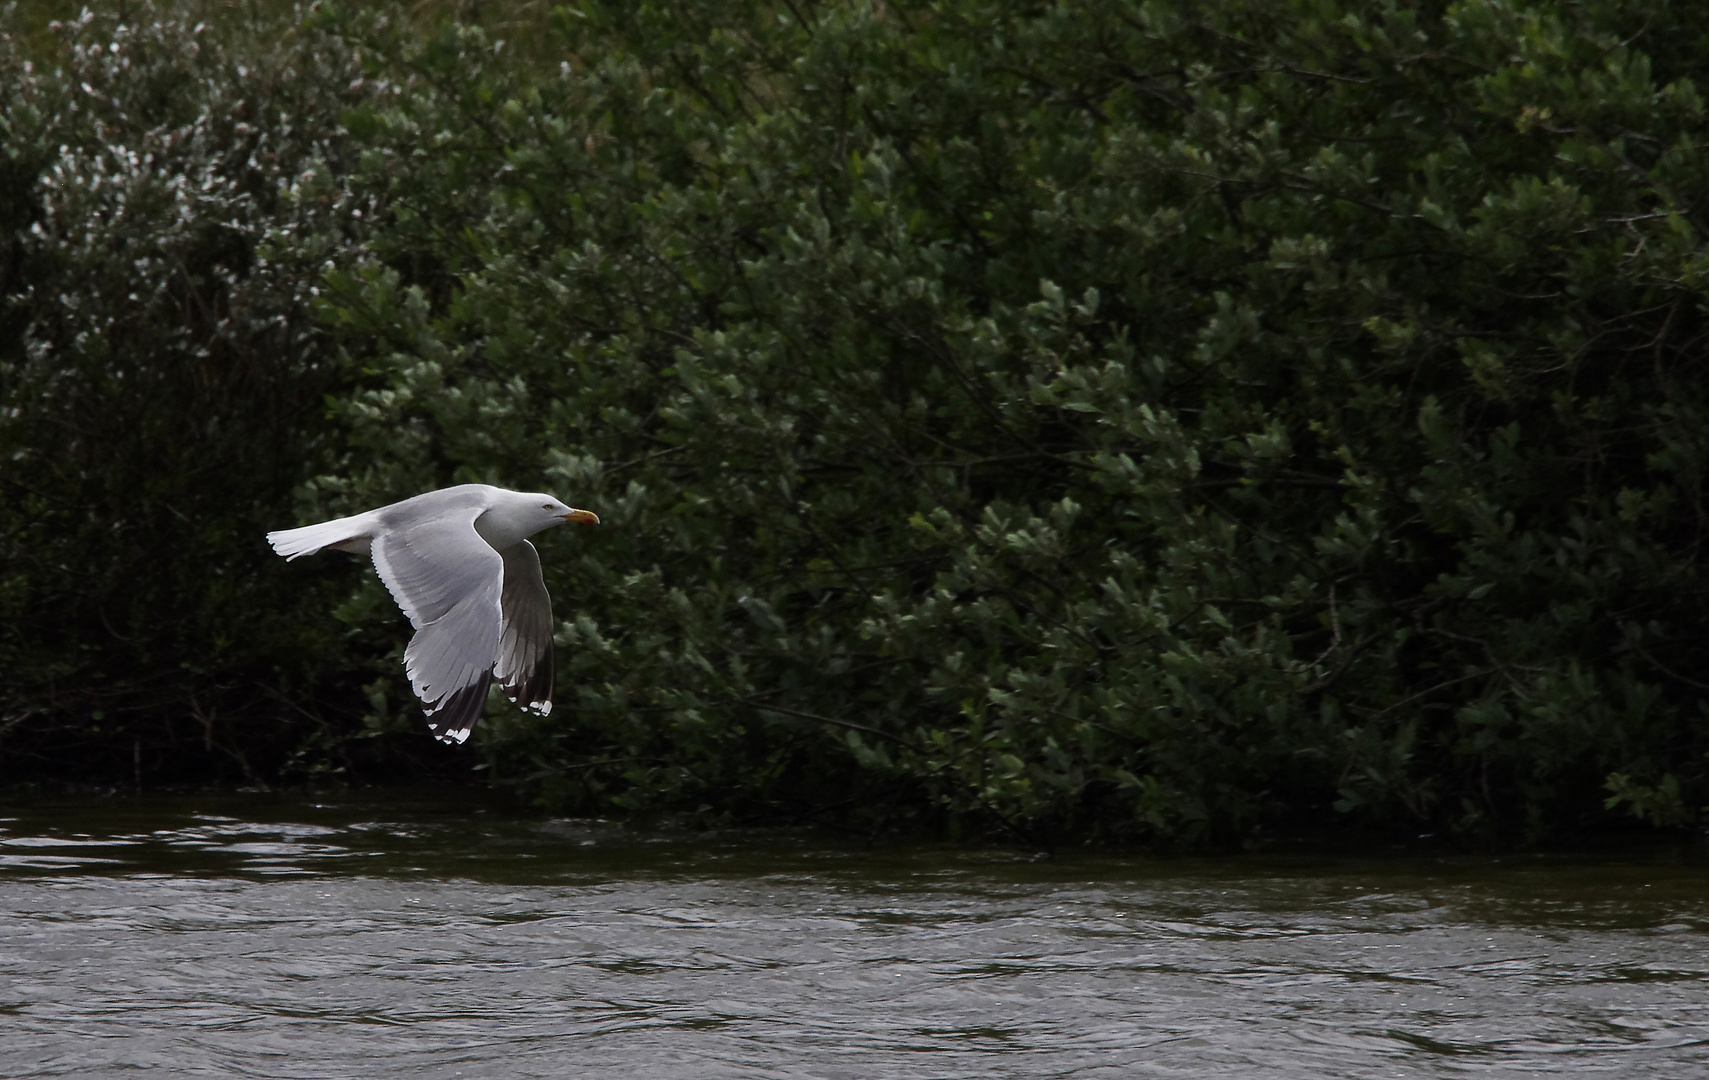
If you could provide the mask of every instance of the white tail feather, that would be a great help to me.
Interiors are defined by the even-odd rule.
[[[267,533],[267,540],[278,554],[290,560],[331,547],[359,550],[366,548],[369,538],[358,516],[340,519],[293,529],[275,531]]]

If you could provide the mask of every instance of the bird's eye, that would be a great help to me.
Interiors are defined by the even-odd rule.
[[[555,508],[550,504],[542,504],[542,508],[544,509],[551,510]]]

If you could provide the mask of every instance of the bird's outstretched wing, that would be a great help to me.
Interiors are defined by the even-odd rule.
[[[543,580],[537,550],[525,539],[500,552],[503,561],[502,626],[494,674],[513,703],[543,716],[551,712],[554,682],[553,627],[550,598]]]
[[[415,694],[421,699],[433,734],[443,742],[463,742],[482,713],[499,645],[502,619],[500,599],[506,561],[475,531],[474,522],[483,510],[466,507],[386,531],[374,540],[371,554],[380,577],[417,630],[405,651],[405,668]]]

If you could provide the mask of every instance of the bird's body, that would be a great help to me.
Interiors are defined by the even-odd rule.
[[[496,678],[511,701],[542,716],[550,712],[553,686],[552,615],[537,553],[526,537],[567,521],[599,521],[591,512],[572,509],[548,494],[516,492],[487,485],[468,484],[430,492],[353,516],[266,535],[275,551],[289,560],[330,548],[371,556],[379,576],[417,631],[405,652],[406,671],[436,737],[447,743],[463,743],[480,716],[490,683]]]

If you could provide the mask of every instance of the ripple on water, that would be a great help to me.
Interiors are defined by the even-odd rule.
[[[375,802],[320,806],[262,802],[23,807],[0,825],[0,881],[8,947],[0,953],[0,1076],[107,1076],[150,1068],[169,1076],[344,1077],[1223,1077],[1701,1075],[1709,1064],[1709,872],[1665,861],[1164,862],[1091,857],[1050,862],[938,849],[849,850],[791,835],[637,835],[594,822],[531,822]]]

